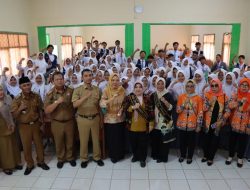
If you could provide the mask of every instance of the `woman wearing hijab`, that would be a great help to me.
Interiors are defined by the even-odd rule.
[[[231,109],[232,113],[230,120],[230,122],[232,130],[230,135],[229,146],[229,156],[225,164],[230,165],[235,154],[236,151],[237,153],[237,166],[241,168],[243,165],[243,158],[247,143],[248,137],[250,133],[249,123],[250,113],[250,92],[249,94],[250,86],[250,80],[248,79],[241,79],[239,83],[239,85],[238,92],[234,95],[229,103],[229,108]]]
[[[183,162],[186,157],[187,159],[187,164],[191,164],[194,152],[196,136],[196,132],[199,132],[202,126],[203,116],[203,104],[201,96],[198,95],[195,91],[196,83],[192,80],[188,80],[185,86],[186,91],[187,92],[179,96],[176,109],[178,114],[177,127],[179,129],[180,141],[180,149],[181,155],[179,159],[179,162]]]
[[[228,72],[226,75],[226,79],[224,84],[223,86],[223,90],[224,92],[227,96],[229,100],[231,99],[232,95],[236,93],[237,91],[237,84],[235,78],[235,76],[233,72]]]
[[[41,73],[45,74],[48,67],[49,69],[50,67],[45,60],[44,55],[41,51],[38,55],[37,59],[34,61],[34,72],[37,73]]]
[[[11,97],[5,94],[4,90],[2,85],[0,85],[0,168],[2,168],[4,173],[8,175],[11,175],[15,169],[22,170],[21,161],[21,154],[19,150],[16,138],[15,131],[15,124],[13,120],[12,116],[10,112],[10,106],[12,101]]]
[[[70,80],[70,85],[68,86],[72,88],[75,89],[81,85],[81,77],[78,75],[74,73],[73,73]]]
[[[40,96],[42,100],[43,102],[44,100],[47,92],[48,92],[46,88],[45,81],[45,79],[42,73],[37,73],[34,78],[34,83],[32,85],[32,91],[40,95]]]
[[[250,79],[250,71],[246,71],[245,73],[244,71],[243,77],[246,78]]]
[[[11,75],[7,77],[6,78],[6,73],[8,70],[8,68],[4,68],[1,78],[1,83],[0,83],[3,87],[6,93],[6,94],[10,95],[12,99],[19,95],[21,92],[21,88],[20,90],[17,80],[18,82],[18,77],[14,76],[16,75]]]
[[[209,90],[210,92],[210,86],[211,82],[213,79],[217,79],[218,78],[216,74],[212,73],[208,75],[208,81],[203,88],[202,92],[203,90],[203,96],[204,98],[204,94],[208,92]]]
[[[149,90],[152,92],[150,93],[154,93],[156,90],[156,81],[158,77],[158,75],[154,75],[150,78],[149,85]]]
[[[185,88],[186,78],[185,74],[183,70],[178,70],[176,76],[177,74],[177,80],[171,83],[169,87],[169,89],[173,91],[175,95],[175,99],[177,100],[179,96],[180,95],[184,93],[185,93]]]
[[[223,93],[221,80],[217,79],[213,79],[211,82],[210,89],[205,95],[203,107],[204,115],[204,133],[205,131],[203,147],[204,155],[202,159],[202,162],[207,162],[207,165],[210,166],[213,164],[213,160],[219,144],[219,133],[221,128],[225,123],[226,119],[228,118],[230,114],[230,110],[228,108],[228,100],[227,96]]]
[[[110,157],[112,162],[115,163],[124,158],[125,152],[125,118],[123,113],[122,115],[122,104],[124,100],[125,96],[125,91],[123,87],[121,85],[119,75],[115,73],[114,73],[110,75],[109,81],[107,86],[104,90],[100,103],[100,105],[103,111],[104,115],[104,123],[106,139],[109,157]]]
[[[140,161],[140,166],[145,168],[146,164],[147,153],[148,135],[148,130],[149,122],[152,117],[152,112],[150,109],[150,103],[149,98],[145,97],[143,93],[144,89],[143,88],[143,84],[141,81],[137,81],[134,85],[134,89],[132,93],[125,98],[123,105],[123,109],[126,113],[126,117],[128,121],[129,127],[129,132],[130,142],[132,150],[133,155],[132,162]]]
[[[199,69],[195,71],[193,80],[194,80],[196,84],[195,85],[195,91],[198,95],[202,97],[203,95],[203,89],[206,84],[206,82],[203,71]]]
[[[218,75],[218,78],[222,83],[223,84],[225,80],[225,76],[227,72],[227,71],[223,69],[219,69],[221,70],[218,70],[217,77]]]
[[[152,109],[154,113],[154,122],[151,122],[149,127],[151,132],[150,137],[151,135],[151,146],[152,150],[151,153],[151,157],[156,160],[157,160],[157,163],[162,162],[167,162],[168,160],[168,155],[169,151],[170,143],[175,140],[175,138],[173,134],[173,129],[172,112],[174,105],[174,100],[171,94],[166,90],[165,85],[165,79],[163,78],[157,78],[156,83],[156,92],[153,93],[150,98],[150,103],[152,107]]]
[[[33,69],[33,67],[34,63],[33,65],[33,61],[32,59],[28,59],[27,62],[26,66],[24,67],[22,67],[22,63],[25,59],[26,58],[22,58],[19,62],[17,66],[17,70],[22,71],[23,71],[24,76],[27,76],[32,79],[31,74],[32,74],[32,72],[29,76],[29,71],[32,71],[33,72],[34,67]]]
[[[152,93],[151,89],[150,91],[150,86],[149,81],[146,76],[142,76],[140,79],[141,83],[142,81],[144,91],[144,95],[150,97],[150,96]]]

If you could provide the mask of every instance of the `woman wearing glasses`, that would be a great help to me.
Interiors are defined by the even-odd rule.
[[[186,93],[183,94],[179,96],[177,104],[177,112],[178,114],[177,127],[179,130],[180,138],[180,150],[181,154],[179,160],[179,162],[183,162],[186,157],[187,159],[187,164],[191,164],[195,146],[195,133],[200,131],[200,130],[202,126],[203,116],[203,104],[202,99],[195,91],[195,82],[192,80],[188,80],[185,86]]]
[[[228,118],[230,114],[230,110],[228,108],[228,100],[227,96],[223,93],[221,80],[217,79],[213,79],[210,84],[210,90],[205,94],[205,98],[203,106],[204,116],[204,132],[205,132],[203,145],[204,157],[202,158],[202,162],[207,162],[207,165],[210,166],[213,164],[213,160],[216,152],[218,148],[219,140],[219,133],[221,128],[225,123],[226,119]]]
[[[237,158],[238,156],[237,164],[238,168],[243,166],[243,159],[244,153],[247,143],[248,138],[248,134],[250,134],[250,126],[249,122],[250,112],[250,95],[249,91],[250,87],[250,80],[246,78],[242,78],[239,83],[238,92],[234,95],[229,103],[229,107],[232,111],[231,120],[231,128],[232,130],[230,135],[229,146],[229,156],[225,164],[230,165],[235,154],[236,151],[237,153]]]

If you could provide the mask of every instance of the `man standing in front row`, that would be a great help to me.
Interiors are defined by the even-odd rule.
[[[100,117],[100,110],[99,103],[101,96],[99,88],[91,84],[93,77],[92,71],[88,69],[84,69],[82,72],[82,77],[84,84],[75,89],[72,98],[73,105],[77,110],[77,121],[79,133],[80,141],[80,159],[82,160],[81,165],[82,168],[86,168],[88,164],[88,148],[89,136],[91,132],[93,147],[93,159],[99,166],[103,166],[104,164],[100,157],[100,146],[99,139]]]
[[[58,158],[57,168],[61,169],[63,166],[65,161],[69,162],[72,167],[76,167],[76,162],[73,156],[74,131],[74,117],[75,112],[71,100],[73,92],[73,89],[65,86],[64,77],[62,73],[58,71],[55,71],[52,76],[52,80],[55,86],[50,90],[46,96],[45,101],[45,113],[50,114],[51,118],[51,128],[55,141],[57,160]]]
[[[11,106],[11,112],[13,116],[16,120],[18,126],[23,147],[25,160],[27,163],[27,167],[23,175],[29,175],[34,168],[34,162],[32,156],[32,140],[34,143],[36,148],[37,160],[37,166],[42,168],[44,170],[49,170],[49,168],[44,162],[44,153],[40,128],[43,121],[42,114],[43,103],[39,95],[32,92],[31,89],[32,85],[28,77],[23,77],[19,79],[19,84],[22,91],[21,94],[14,99]]]

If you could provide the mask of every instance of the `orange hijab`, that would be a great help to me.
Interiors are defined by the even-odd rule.
[[[241,99],[246,98],[247,104],[245,102],[244,108],[243,106],[243,110],[246,110],[248,106],[249,103],[250,105],[250,92],[241,92],[240,87],[241,84],[245,82],[247,82],[250,88],[250,79],[246,78],[244,78],[240,80],[238,90],[238,94],[237,99],[239,100],[243,100]]]
[[[223,94],[222,84],[220,80],[218,79],[213,79],[210,84],[216,83],[216,85],[217,83],[219,87],[219,91],[216,93],[215,94],[212,90],[212,88],[209,88],[211,89],[207,92],[210,93],[212,95],[217,97],[223,95],[224,93]]]

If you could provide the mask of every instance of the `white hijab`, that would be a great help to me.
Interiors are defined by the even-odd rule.
[[[233,85],[235,82],[235,76],[233,72],[228,72],[225,77],[225,81],[222,87],[223,87],[223,90],[225,94],[226,94],[229,99],[231,98],[232,94],[236,93],[237,91],[237,87],[236,89],[234,85]],[[226,79],[227,75],[230,75],[232,78],[232,84],[228,85],[230,84],[227,84]]]
[[[45,83],[45,79],[43,74],[41,73],[37,73],[34,78],[34,79],[32,87],[32,91],[40,95],[40,96],[43,102],[45,100],[46,92]],[[36,78],[39,76],[41,76],[42,80],[42,83],[41,84],[37,84],[36,82]]]
[[[21,89],[19,87],[18,82],[19,78],[16,76],[12,75],[8,77],[7,80],[6,87],[8,92],[15,97],[21,93]],[[15,86],[11,86],[10,83],[10,81],[13,76],[15,78],[17,82]]]
[[[203,91],[202,91],[206,83],[206,82],[203,71],[199,69],[195,71],[193,79],[195,79],[195,75],[197,74],[201,76],[201,81],[199,83],[195,83],[195,92],[200,96],[204,95],[203,94]]]

